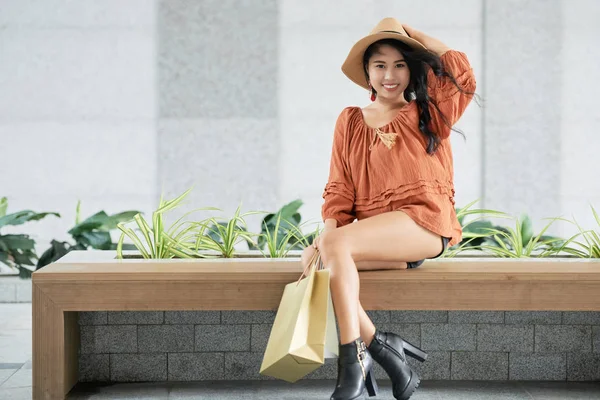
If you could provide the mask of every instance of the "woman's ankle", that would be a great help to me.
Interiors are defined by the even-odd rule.
[[[366,346],[369,347],[371,343],[374,339],[375,335],[375,332],[374,332],[371,334],[365,335],[365,337],[362,337],[363,340]]]

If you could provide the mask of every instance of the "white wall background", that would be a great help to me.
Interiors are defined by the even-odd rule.
[[[0,163],[0,196],[7,196],[9,200],[8,212],[28,209],[60,212],[62,219],[51,218],[14,228],[15,233],[25,230],[36,239],[41,253],[52,238],[68,240],[67,230],[74,225],[76,202],[81,199],[83,217],[104,209],[108,214],[134,208],[149,212],[156,204],[156,104],[155,5],[153,1],[139,0],[66,1],[62,0],[0,0],[0,144],[2,157]]]
[[[483,109],[472,103],[458,125],[468,138],[453,134],[457,206],[481,197],[482,205],[514,213],[529,212],[539,228],[543,217],[575,215],[585,226],[593,227],[590,203],[600,210],[600,181],[597,176],[600,114],[597,98],[600,82],[595,73],[600,57],[598,45],[600,2],[592,0],[368,0],[338,1],[296,0],[216,1],[205,7],[187,0],[0,0],[0,194],[9,197],[9,210],[59,211],[63,217],[32,223],[18,229],[34,235],[42,251],[51,238],[67,239],[66,231],[73,223],[76,200],[81,198],[84,217],[103,209],[110,213],[137,208],[149,214],[156,205],[162,188],[172,197],[196,183],[195,193],[188,208],[217,205],[230,214],[242,200],[245,208],[273,210],[298,197],[306,203],[301,210],[305,220],[320,220],[321,195],[327,178],[332,135],[336,117],[345,106],[369,104],[368,93],[346,79],[339,68],[352,44],[370,31],[382,17],[393,16],[468,54],[478,81],[477,91],[485,100]],[[554,233],[569,234],[572,228],[558,224]],[[234,29],[244,25],[243,36]]]
[[[600,102],[597,97],[600,92],[600,79],[597,72],[600,56],[600,48],[597,39],[600,33],[600,27],[597,23],[600,18],[600,2],[593,0],[580,0],[572,1],[562,0],[562,26],[560,31],[562,39],[560,97],[556,99],[548,99],[559,103],[561,109],[560,128],[560,158],[552,160],[560,167],[560,187],[559,194],[562,213],[568,216],[572,215],[589,228],[594,227],[590,207],[591,203],[600,214]]]

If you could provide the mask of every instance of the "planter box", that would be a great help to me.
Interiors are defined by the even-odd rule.
[[[225,379],[263,379],[257,371],[284,285],[297,280],[302,268],[297,253],[286,259],[266,259],[255,254],[231,259],[143,260],[131,255],[126,260],[115,260],[115,252],[71,252],[58,262],[35,272],[33,276],[33,380],[34,398],[62,398],[77,381],[177,381]],[[431,358],[425,364],[416,366],[426,379],[521,380],[598,380],[600,341],[600,260],[568,258],[534,259],[462,258],[429,260],[418,269],[361,272],[361,301],[380,329],[397,332],[430,352]],[[331,361],[308,378],[318,379],[335,377],[335,362]]]

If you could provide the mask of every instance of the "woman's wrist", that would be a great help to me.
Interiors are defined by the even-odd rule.
[[[439,57],[443,56],[447,51],[451,50],[451,48],[447,46],[440,42],[440,45],[432,48],[429,48],[429,50],[436,54]]]

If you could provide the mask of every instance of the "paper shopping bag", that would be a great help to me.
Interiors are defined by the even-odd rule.
[[[298,281],[286,284],[269,338],[260,370],[260,374],[270,376],[290,382],[295,382],[323,365],[326,355],[338,355],[338,339],[334,313],[330,290],[330,274],[328,269],[323,269],[319,254],[317,251]]]

